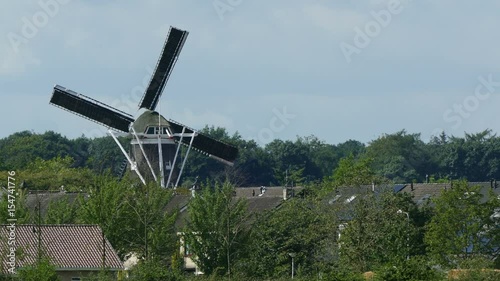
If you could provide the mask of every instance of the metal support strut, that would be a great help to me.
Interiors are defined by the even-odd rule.
[[[141,181],[145,186],[146,184],[145,180],[139,171],[136,163],[132,161],[132,160],[123,147],[113,132],[114,131],[108,130],[109,133],[113,138],[121,150],[124,155],[127,159],[131,166],[131,170],[135,171],[139,177]]]

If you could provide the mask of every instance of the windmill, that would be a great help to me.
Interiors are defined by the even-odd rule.
[[[214,139],[171,119],[167,120],[155,110],[167,81],[176,62],[188,35],[187,31],[171,27],[168,34],[151,80],[139,104],[139,111],[142,112],[136,119],[131,115],[59,85],[54,86],[50,104],[56,106],[107,127],[109,133],[113,138],[126,158],[126,163],[137,175],[144,184],[150,180],[160,181],[162,187],[167,187],[173,185],[174,188],[178,186],[187,158],[191,149],[195,150],[209,157],[232,166],[238,152],[237,148],[233,146]],[[131,139],[129,152],[124,148],[117,138],[117,133],[125,133]],[[182,161],[181,156],[180,150],[181,146],[187,147]]]

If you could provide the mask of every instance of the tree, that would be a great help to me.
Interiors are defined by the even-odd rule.
[[[29,266],[18,271],[18,275],[20,280],[27,281],[55,281],[59,280],[54,265],[52,265],[49,258],[43,257],[37,265],[33,266]]]
[[[146,185],[140,185],[129,190],[125,197],[125,207],[127,210],[127,219],[128,221],[126,230],[127,238],[121,237],[127,243],[129,248],[136,252],[146,260],[152,260],[165,263],[169,261],[174,251],[178,251],[177,244],[177,237],[174,231],[174,226],[178,213],[177,209],[170,210],[166,208],[173,195],[172,190],[163,188],[158,184],[154,182]]]
[[[184,233],[185,242],[195,257],[195,261],[202,271],[206,274],[225,274],[230,275],[233,267],[245,253],[245,247],[249,231],[247,222],[248,218],[247,207],[247,203],[243,198],[234,199],[233,194],[234,188],[227,180],[221,187],[218,183],[214,189],[206,187],[191,200],[188,209],[189,218]]]
[[[85,190],[86,186],[90,185],[90,179],[92,178],[91,171],[85,168],[72,168],[74,161],[69,155],[65,157],[57,157],[47,160],[41,158],[37,158],[28,164],[26,169],[19,172],[19,179],[25,181],[26,188],[37,190],[59,190],[62,188],[67,191],[78,191]]]
[[[60,157],[71,156],[71,144],[69,140],[59,134],[52,131],[48,131],[43,134],[38,134],[28,131],[24,131],[13,134],[6,138],[0,140],[0,165],[3,169],[16,170],[25,169],[28,164],[37,158],[40,158],[46,160],[56,157]]]
[[[340,262],[356,271],[365,272],[386,264],[401,261],[412,255],[411,249],[418,248],[416,236],[417,231],[413,221],[415,216],[410,214],[415,213],[416,207],[408,194],[394,194],[391,189],[378,194],[371,192],[357,195],[350,203],[344,204],[344,210],[338,213],[344,221],[340,228],[339,248],[340,254]],[[408,218],[404,213],[408,212]]]
[[[379,176],[385,177],[397,182],[411,182],[415,180],[423,180],[426,174],[431,172],[430,158],[423,143],[420,138],[420,134],[409,134],[404,130],[391,134],[386,134],[371,142],[368,146],[366,156],[373,159],[373,167]]]
[[[50,202],[47,209],[47,213],[45,214],[44,223],[47,224],[74,224],[77,219],[77,211],[78,205],[76,201],[75,204],[71,204],[67,198],[63,199],[56,200]]]
[[[465,178],[470,181],[480,181],[491,178],[498,178],[500,175],[500,138],[496,137],[489,129],[475,134],[465,134],[465,138],[451,137],[445,148],[445,155],[443,159],[444,164],[448,169],[449,176],[455,179],[460,178]]]
[[[370,165],[371,165],[372,160],[367,158],[358,159],[356,160],[353,155],[341,159],[338,166],[333,173],[333,186],[337,187],[344,186],[350,186],[354,187],[368,184],[372,184],[374,182],[379,182],[380,180],[375,174]]]
[[[15,190],[16,194],[13,194],[14,191],[11,192],[10,190],[0,190],[0,224],[6,224],[8,219],[12,218],[9,212],[10,206],[13,202],[12,201],[12,196],[10,199],[11,201],[9,202],[8,194],[15,196],[15,218],[17,219],[17,223],[21,224],[24,223],[30,223],[30,213],[27,207],[26,202],[26,194],[25,190],[19,189]]]
[[[435,212],[429,224],[425,239],[430,255],[438,262],[445,266],[455,267],[466,261],[479,256],[492,260],[498,256],[500,247],[500,231],[498,219],[493,215],[496,209],[500,207],[500,200],[491,192],[484,197],[479,186],[471,186],[465,181],[458,181],[453,183],[453,188],[445,191],[440,196],[433,199],[435,206]]]
[[[115,175],[119,173],[120,167],[123,162],[125,158],[114,140],[110,135],[105,137],[97,138],[93,139],[88,146],[88,157],[86,162],[86,166],[91,169],[95,172],[100,174],[109,171]],[[128,147],[129,143],[129,139],[122,137],[118,138],[123,147]]]
[[[123,256],[131,250],[127,240],[122,238],[128,237],[129,233],[135,226],[130,224],[130,213],[126,206],[127,193],[129,193],[131,183],[125,181],[119,182],[109,175],[93,176],[91,184],[88,188],[88,195],[79,198],[79,206],[77,217],[77,223],[94,224],[98,224],[101,228],[108,239],[120,256]]]
[[[245,260],[244,269],[247,275],[262,278],[268,278],[286,276],[290,273],[290,253],[295,254],[294,260],[297,272],[301,273],[298,275],[306,276],[316,271],[316,266],[321,258],[321,242],[332,233],[331,224],[335,224],[321,208],[321,202],[316,202],[315,198],[305,199],[294,198],[286,201],[279,208],[260,215],[253,224],[249,251],[251,255]]]

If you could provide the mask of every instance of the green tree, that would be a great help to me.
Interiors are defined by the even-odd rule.
[[[234,266],[244,254],[248,235],[247,222],[248,218],[247,207],[247,203],[243,198],[235,199],[233,197],[234,187],[227,181],[221,186],[217,184],[214,189],[206,187],[191,200],[188,209],[189,218],[187,222],[187,226],[184,232],[184,237],[185,241],[195,258],[195,262],[205,274],[226,274],[230,275]]]
[[[373,159],[373,168],[379,176],[385,177],[397,182],[411,182],[414,180],[424,181],[426,174],[434,172],[429,170],[430,166],[430,157],[423,142],[420,140],[420,134],[409,134],[404,130],[391,134],[386,134],[371,142],[367,149],[366,156]]]
[[[110,135],[105,137],[92,139],[88,147],[88,157],[86,162],[86,166],[95,172],[99,174],[104,173],[108,171],[115,175],[119,173],[120,167],[123,162],[125,158],[114,140]],[[119,137],[118,139],[124,148],[129,147],[129,139],[123,137]]]
[[[0,192],[0,224],[6,224],[8,219],[12,218],[11,214],[9,211],[11,205],[15,203],[15,213],[13,213],[19,224],[25,223],[29,223],[31,216],[26,204],[26,191],[21,189],[16,189],[16,191],[10,189],[10,190],[0,187],[1,191]],[[11,197],[14,196],[15,200]],[[9,194],[12,196],[9,198]]]
[[[45,214],[44,221],[45,224],[74,224],[77,219],[77,212],[78,204],[70,204],[67,198],[56,200],[50,202],[47,209],[47,213]]]
[[[122,257],[131,250],[128,242],[124,238],[128,237],[129,233],[135,226],[131,224],[130,215],[130,211],[126,206],[127,195],[132,187],[130,182],[124,181],[120,182],[108,175],[94,176],[88,190],[88,195],[79,197],[79,207],[77,215],[77,223],[98,224],[101,228],[108,239],[118,253]]]
[[[70,156],[64,157],[57,157],[46,160],[39,158],[35,159],[27,165],[26,169],[19,171],[19,180],[25,182],[25,187],[30,189],[41,190],[59,190],[62,188],[67,191],[79,191],[84,190],[86,186],[90,184],[89,178],[90,180],[92,178],[90,170],[83,168],[72,168],[74,161]]]
[[[247,275],[262,278],[268,278],[284,276],[289,276],[291,269],[291,259],[290,254],[295,254],[294,260],[297,276],[306,276],[316,271],[318,261],[321,257],[321,242],[331,234],[331,223],[336,224],[327,218],[326,213],[319,209],[322,205],[313,199],[301,199],[297,198],[286,201],[278,208],[258,216],[252,227],[252,233],[250,247],[250,255],[244,263],[244,268]]]
[[[457,267],[463,262],[471,259],[480,256],[493,260],[498,256],[498,250],[500,246],[500,229],[498,226],[498,219],[493,215],[500,206],[500,200],[491,192],[485,196],[481,191],[480,186],[471,186],[465,181],[453,182],[453,188],[445,191],[440,196],[433,199],[435,206],[435,212],[428,226],[425,238],[429,253],[435,260],[443,265],[451,267]]]
[[[356,160],[353,155],[341,159],[338,166],[333,173],[333,186],[336,187],[345,186],[349,186],[354,187],[374,183],[374,182],[378,183],[382,180],[375,176],[375,172],[371,168],[372,159],[366,158],[358,159]]]
[[[173,271],[169,270],[166,264],[160,261],[153,259],[145,261],[140,261],[131,271],[129,280],[134,281],[172,281],[183,280],[182,275]]]
[[[125,229],[128,238],[121,237],[121,239],[126,241],[130,249],[136,252],[146,260],[155,260],[159,262],[166,262],[170,259],[174,251],[178,251],[177,244],[177,237],[174,231],[174,226],[178,213],[178,209],[168,210],[166,208],[173,195],[172,190],[163,188],[157,183],[150,183],[147,185],[142,185],[128,190],[125,198],[127,213],[127,223]]]
[[[65,137],[52,131],[48,131],[43,134],[38,134],[28,131],[24,131],[13,134],[6,138],[0,140],[0,165],[3,169],[16,170],[26,169],[27,165],[37,158],[40,158],[46,160],[58,157],[72,156],[71,142]]]
[[[444,280],[444,274],[433,268],[430,263],[425,256],[416,256],[411,258],[408,260],[401,260],[394,263],[390,263],[376,270],[375,281],[439,281]]]
[[[55,281],[59,280],[54,265],[51,264],[50,259],[43,257],[37,265],[31,266],[26,267],[19,270],[18,273],[19,279],[23,281]]]
[[[341,225],[339,242],[340,262],[356,271],[366,272],[388,263],[404,260],[409,256],[413,255],[412,249],[417,247],[417,230],[414,225],[412,213],[416,212],[416,207],[410,197],[405,194],[394,194],[391,189],[378,194],[369,191],[364,194],[359,194],[343,206],[343,210],[339,212],[345,222]],[[406,217],[404,212],[409,213]]]

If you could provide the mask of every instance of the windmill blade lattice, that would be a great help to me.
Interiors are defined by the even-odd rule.
[[[129,126],[134,120],[132,116],[112,107],[106,105],[88,97],[70,90],[58,85],[54,87],[50,103],[56,106],[105,126],[109,128],[125,132],[129,132]]]
[[[175,28],[171,27],[163,48],[163,50],[158,61],[155,71],[140,103],[138,108],[146,108],[150,110],[154,110],[160,98],[167,81],[181,51],[188,34],[188,32]]]
[[[196,132],[197,134],[192,142],[192,146],[195,150],[215,159],[230,165],[233,165],[238,153],[238,149],[235,147],[195,131],[195,130],[184,125],[180,123],[170,119],[169,122],[173,132],[178,133],[182,132],[184,126],[185,128],[185,133],[190,134]],[[191,142],[190,138],[182,138],[182,143],[185,145],[189,145]],[[178,141],[180,141],[180,137],[173,137]]]

